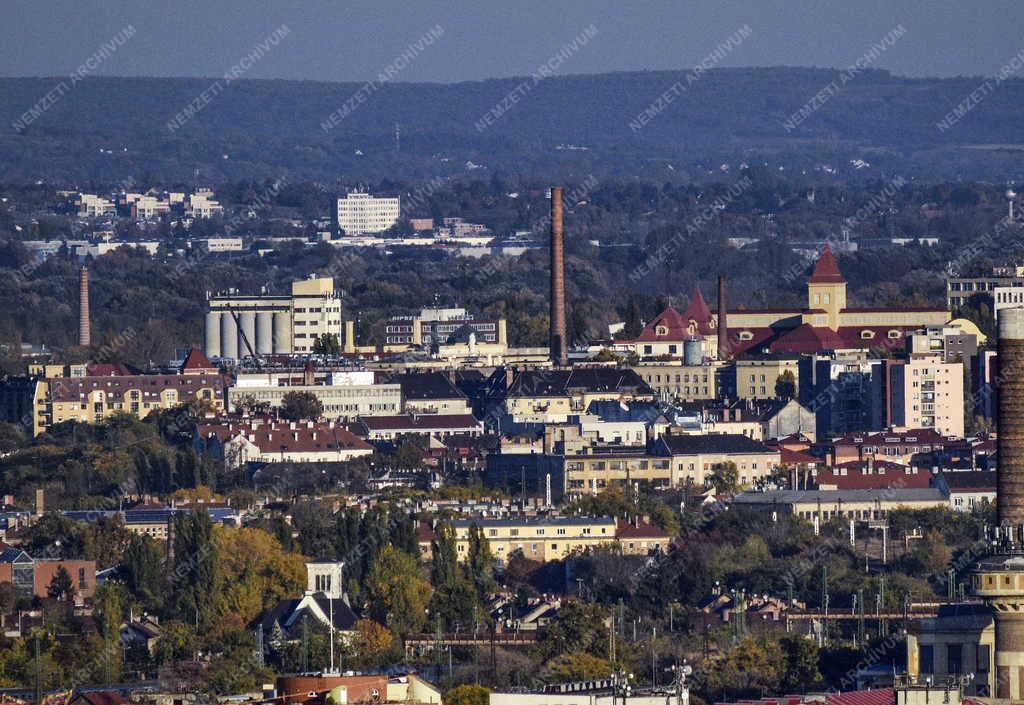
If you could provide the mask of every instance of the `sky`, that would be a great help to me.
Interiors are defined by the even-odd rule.
[[[473,0],[374,0],[370,2],[327,0],[0,0],[0,76],[64,76],[88,62],[90,75],[222,77],[264,44],[239,77],[331,81],[367,81],[389,67],[402,63],[392,80],[414,82],[450,82],[528,75],[557,55],[559,49],[589,28],[592,36],[554,66],[557,74],[691,68],[746,26],[750,34],[714,60],[715,66],[806,66],[846,68],[895,30],[898,37],[872,60],[871,66],[914,77],[994,74],[1024,51],[1024,4],[1016,0],[729,0]],[[433,27],[436,37],[430,42],[421,41]],[[281,36],[271,45],[265,40],[277,31]],[[404,52],[411,59],[395,63]]]

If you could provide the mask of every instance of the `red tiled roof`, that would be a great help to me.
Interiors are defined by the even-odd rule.
[[[141,375],[132,375],[72,377],[47,378],[51,399],[58,402],[77,401],[94,391],[102,391],[109,395],[122,398],[130,391],[136,390],[140,392],[140,402],[152,402],[160,400],[160,393],[166,389],[172,389],[180,393],[187,392],[194,394],[202,388],[211,388],[218,396],[225,386],[225,378],[219,374],[165,375]],[[179,397],[179,401],[187,400]]]
[[[883,688],[881,689],[872,690],[850,691],[845,693],[830,695],[826,698],[826,705],[895,705],[896,701],[894,689],[890,688]]]
[[[789,449],[784,446],[779,446],[780,458],[780,463],[785,464],[817,464],[821,462],[821,459],[804,452]]]
[[[206,370],[217,369],[211,363],[205,354],[197,348],[192,348],[188,354],[182,366],[182,370]]]
[[[820,283],[846,283],[840,271],[836,259],[827,245],[815,265],[812,275],[807,282],[813,284]]]
[[[627,538],[637,539],[648,538],[667,538],[668,534],[656,526],[652,524],[641,521],[637,525],[625,519],[619,519],[617,523],[616,534],[618,539]]]
[[[648,322],[636,340],[645,342],[675,340],[682,340],[689,336],[687,320],[670,306],[653,319]],[[660,326],[667,329],[665,334],[660,335],[656,332]]]
[[[840,490],[873,489],[883,489],[894,487],[905,489],[930,487],[932,476],[929,470],[920,470],[915,472],[908,466],[886,461],[874,461],[873,466],[874,470],[871,474],[865,471],[869,464],[865,461],[850,461],[819,472],[816,477],[816,483],[820,486],[826,485],[835,487]],[[846,475],[842,474],[837,470],[846,470]]]
[[[703,335],[709,335],[714,333],[714,329],[711,325],[712,314],[699,288],[695,288],[694,293],[688,306],[683,315],[683,319],[688,324],[691,320],[695,322],[697,327],[697,332]]]
[[[843,337],[836,332],[826,327],[815,327],[805,323],[793,330],[784,334],[777,340],[770,345],[770,351],[777,352],[812,353],[824,350],[844,349],[849,347]]]
[[[345,450],[372,452],[372,447],[361,438],[331,422],[323,423],[296,423],[258,418],[242,423],[231,422],[199,425],[197,432],[202,439],[217,436],[222,442],[242,435],[264,452],[271,453],[276,452],[329,453]]]
[[[118,691],[92,691],[90,692],[79,692],[72,702],[84,702],[93,705],[122,705],[128,702]]]

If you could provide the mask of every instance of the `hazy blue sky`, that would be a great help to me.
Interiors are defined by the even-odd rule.
[[[1024,49],[1024,4],[1017,0],[771,0],[696,2],[685,0],[563,0],[395,1],[271,0],[1,0],[0,5],[0,76],[67,75],[130,23],[136,35],[98,65],[95,75],[220,76],[283,23],[291,33],[250,68],[245,77],[354,81],[370,79],[433,26],[440,24],[445,34],[412,61],[396,80],[443,82],[529,74],[591,23],[599,34],[560,66],[558,74],[690,67],[746,23],[754,32],[719,64],[723,66],[800,65],[846,67],[900,23],[907,32],[873,64],[902,75],[937,76],[993,73]]]

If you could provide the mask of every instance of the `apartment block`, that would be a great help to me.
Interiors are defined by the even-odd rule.
[[[964,369],[963,364],[944,362],[939,354],[911,353],[906,360],[889,361],[889,397],[891,422],[894,427],[933,429],[946,436],[964,436]]]

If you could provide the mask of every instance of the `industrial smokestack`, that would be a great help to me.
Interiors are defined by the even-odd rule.
[[[564,261],[563,200],[563,189],[559,187],[551,187],[551,232],[550,253],[551,281],[550,304],[550,351],[552,362],[560,366],[568,366],[568,353],[566,339],[565,274]]]
[[[89,277],[87,267],[83,266],[80,271],[80,307],[79,330],[79,346],[89,346],[91,342],[90,315],[89,310]]]
[[[997,506],[998,523],[1002,526],[1019,526],[1024,524],[1024,309],[1016,308],[999,311],[998,330],[998,428],[997,447],[998,451]]]
[[[725,279],[723,276],[718,276],[718,321],[717,326],[718,348],[718,359],[723,360],[728,358],[730,354],[730,348],[728,338],[728,330],[726,304]]]

